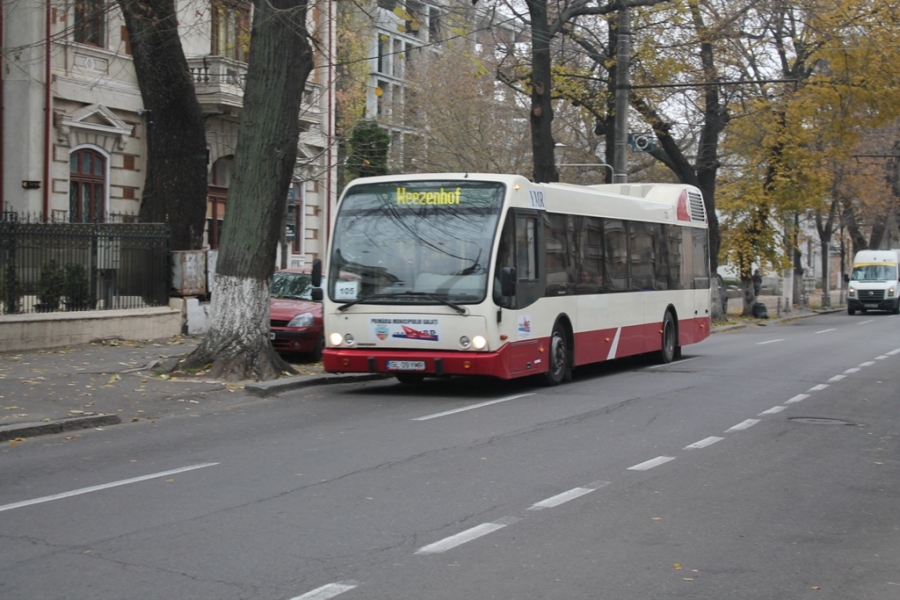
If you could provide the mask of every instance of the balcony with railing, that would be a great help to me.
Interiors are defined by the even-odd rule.
[[[198,99],[204,114],[224,114],[239,117],[243,104],[243,96],[247,78],[247,64],[230,58],[210,55],[202,57],[187,58],[187,61]],[[321,106],[322,86],[307,81],[301,107],[301,118],[306,121],[317,121],[321,119],[322,111]]]

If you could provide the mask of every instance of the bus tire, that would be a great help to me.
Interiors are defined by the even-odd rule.
[[[424,375],[416,373],[396,373],[395,376],[399,383],[407,385],[413,385],[422,383],[424,379]]]
[[[544,375],[546,385],[551,386],[557,386],[572,375],[569,366],[569,351],[568,342],[565,330],[563,326],[557,323],[554,327],[550,340],[548,359],[548,370]]]
[[[659,357],[661,363],[666,364],[671,363],[680,353],[680,348],[677,343],[677,331],[675,319],[669,310],[665,314],[662,326],[662,346]]]

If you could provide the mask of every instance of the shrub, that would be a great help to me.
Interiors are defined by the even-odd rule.
[[[58,308],[60,300],[63,295],[63,273],[55,259],[51,259],[42,265],[37,285],[37,296],[38,302],[51,310]]]
[[[83,304],[87,303],[89,299],[90,289],[89,281],[85,267],[79,263],[67,263],[64,268],[63,281],[63,293],[67,304]]]

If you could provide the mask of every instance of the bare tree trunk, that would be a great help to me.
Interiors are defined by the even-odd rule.
[[[207,152],[204,121],[177,30],[178,23],[173,0],[118,0],[130,39],[133,59],[145,110],[144,118],[147,149],[147,169],[139,218],[145,222],[166,222],[170,225],[172,250],[197,249],[201,247],[205,222],[207,191]]]
[[[526,0],[531,18],[532,50],[531,104],[530,120],[531,126],[534,182],[542,183],[559,181],[559,174],[556,167],[554,154],[555,146],[551,128],[553,117],[551,90],[551,62],[550,41],[553,36],[548,21],[547,0]]]
[[[216,291],[213,297],[211,329],[203,341],[187,360],[185,367],[202,367],[212,362],[210,376],[232,380],[277,378],[281,371],[293,371],[274,351],[269,341],[269,293],[284,208],[296,161],[301,100],[306,80],[313,66],[313,58],[306,28],[307,4],[305,0],[256,0],[254,12],[247,86],[235,158],[235,174],[229,192],[228,226],[224,230],[217,267]]]

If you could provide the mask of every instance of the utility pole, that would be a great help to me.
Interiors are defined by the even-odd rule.
[[[615,152],[613,163],[612,183],[627,183],[628,114],[629,104],[631,34],[631,22],[630,9],[626,4],[626,0],[622,0],[617,22],[616,86],[614,131],[615,139]]]

